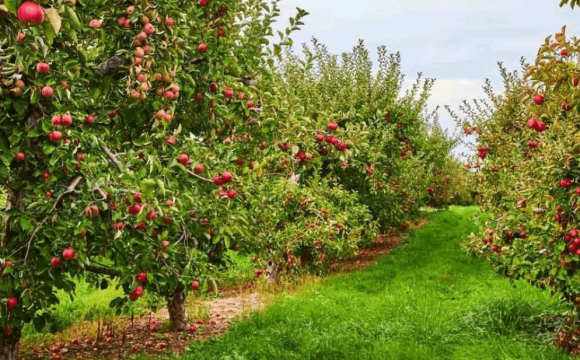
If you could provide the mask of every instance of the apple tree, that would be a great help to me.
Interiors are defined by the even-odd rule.
[[[100,0],[88,2],[7,0],[0,4],[0,159],[0,184],[7,192],[6,218],[0,244],[0,359],[15,359],[22,324],[31,322],[41,330],[50,314],[44,310],[57,303],[56,288],[74,294],[73,278],[90,276],[103,288],[109,285],[111,276],[127,296],[112,301],[116,307],[139,299],[145,291],[166,300],[174,327],[183,330],[187,321],[184,304],[185,292],[205,287],[213,272],[224,264],[223,252],[249,233],[245,189],[254,178],[251,168],[239,166],[237,157],[248,147],[244,142],[260,120],[261,77],[267,77],[271,56],[277,55],[290,39],[268,46],[273,22],[280,12],[275,3],[258,0],[243,2],[204,0],[193,2],[165,0],[153,4],[139,1],[111,2]],[[298,28],[295,20],[287,34]]]

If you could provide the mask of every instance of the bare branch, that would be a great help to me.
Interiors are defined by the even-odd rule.
[[[111,162],[120,170],[122,169],[120,162],[117,159],[116,155],[115,155],[111,152],[109,148],[108,148],[104,145],[101,146],[101,147]]]
[[[50,212],[51,213],[54,211],[64,196],[69,195],[75,192],[77,187],[82,180],[84,178],[81,176],[77,176],[66,189],[65,191],[58,196]]]
[[[200,176],[191,171],[187,170],[187,173],[192,176],[204,181],[208,182],[212,182],[213,184],[213,180],[206,178]]]
[[[103,201],[108,199],[108,195],[104,190],[99,187],[97,187],[92,190],[93,192],[97,192],[101,195],[101,199],[96,200],[98,201]]]

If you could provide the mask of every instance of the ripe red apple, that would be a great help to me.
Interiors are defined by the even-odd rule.
[[[132,204],[128,209],[129,213],[132,215],[138,215],[141,211],[141,206],[137,204]]]
[[[141,197],[141,193],[139,192],[137,192],[133,194],[133,201],[137,203],[141,203],[142,202]]]
[[[566,50],[562,50],[561,52],[561,56],[563,57],[567,57],[568,55],[568,51]]]
[[[95,205],[91,205],[85,209],[85,215],[88,217],[94,217],[98,216],[99,212],[99,210],[97,206]]]
[[[51,118],[51,123],[53,126],[57,126],[61,125],[61,116],[57,115],[56,115]]]
[[[237,194],[237,192],[233,189],[231,189],[227,191],[227,196],[231,199],[232,199],[236,198]]]
[[[218,29],[216,32],[218,37],[224,37],[225,35],[225,31],[221,29]]]
[[[236,163],[240,166],[242,166],[244,164],[244,160],[242,158],[238,158],[236,161]]]
[[[213,180],[214,184],[220,186],[218,185],[222,185],[224,182],[222,178],[220,177],[214,177]]]
[[[101,28],[102,24],[100,20],[98,19],[92,19],[89,23],[89,27],[95,29],[97,29]]]
[[[70,248],[64,249],[62,255],[65,260],[69,261],[73,260],[75,256],[75,252],[74,249]]]
[[[198,45],[198,52],[199,50],[202,54],[203,53],[207,52],[207,48],[208,49],[206,44],[204,43],[202,43]]]
[[[544,102],[544,97],[541,95],[536,95],[534,98],[534,103],[537,105],[542,105]]]
[[[168,240],[163,240],[162,243],[162,245],[164,249],[168,247],[170,244]]]
[[[43,8],[38,4],[31,1],[26,1],[19,6],[17,13],[18,19],[23,22],[32,24],[33,25],[39,25],[43,23],[45,18]]]
[[[534,118],[530,118],[527,123],[528,127],[533,128],[531,129],[536,129],[538,125],[538,120]]]
[[[153,25],[150,23],[148,23],[144,25],[143,30],[147,35],[151,35],[155,33],[155,29]]]
[[[143,283],[147,282],[148,278],[147,273],[143,271],[136,276],[136,280],[140,283]]]
[[[234,94],[233,90],[229,89],[226,89],[224,92],[224,96],[229,99],[233,98]]]
[[[41,92],[42,96],[47,97],[52,97],[54,93],[53,88],[49,86],[46,86],[42,88]]]
[[[57,131],[51,131],[49,135],[49,140],[53,142],[58,142],[62,140],[63,136],[61,132]]]
[[[21,152],[17,152],[15,156],[15,160],[19,162],[25,161],[26,157],[25,153]]]
[[[200,286],[198,281],[192,281],[191,285],[190,286],[191,290],[198,290]]]
[[[46,193],[46,197],[48,198],[52,198],[52,192],[48,191]]]
[[[564,179],[559,182],[559,183],[561,187],[567,188],[571,186],[572,184],[571,180],[567,179]]]
[[[338,124],[333,122],[334,123],[330,123],[327,125],[327,129],[330,131],[334,131],[338,129]]]
[[[562,212],[563,210],[563,209],[562,205],[558,205],[557,204],[556,209],[558,212]]]
[[[177,161],[182,164],[186,166],[190,159],[188,155],[186,154],[182,154],[178,157]]]
[[[169,27],[173,27],[175,22],[173,18],[171,17],[169,17],[165,20],[165,24]]]
[[[194,172],[198,174],[203,173],[204,171],[204,166],[203,164],[199,164],[194,168]]]
[[[151,221],[155,220],[157,217],[156,211],[152,210],[147,214],[147,219]]]
[[[17,40],[19,43],[23,41],[26,36],[24,33],[20,32],[19,32],[17,36]]]
[[[17,306],[18,306],[18,300],[16,298],[12,297],[10,298],[8,298],[6,305],[9,311],[13,309]]]
[[[135,345],[132,347],[132,352],[134,353],[138,353],[140,350],[139,346]]]
[[[219,85],[216,83],[212,83],[210,86],[210,90],[214,92],[218,90],[219,89]]]
[[[536,129],[538,132],[542,132],[546,129],[546,125],[545,123],[539,122],[536,128]]]
[[[46,63],[42,62],[38,62],[36,68],[38,73],[48,73],[50,70],[50,65]]]
[[[223,172],[221,176],[223,183],[228,183],[232,181],[233,177],[231,173],[229,172]]]
[[[134,302],[138,300],[139,298],[139,296],[134,292],[133,291],[130,295],[129,299]]]
[[[191,334],[195,333],[197,331],[197,327],[194,325],[189,325],[187,329],[187,332]]]
[[[48,172],[44,172],[43,174],[43,178],[44,180],[48,180],[50,178],[50,174]]]
[[[579,78],[576,76],[574,76],[573,81],[573,86],[576,87],[579,85]]]
[[[572,106],[567,103],[568,102],[563,102],[561,105],[561,106],[564,111],[568,111],[572,109]]]
[[[529,141],[528,146],[531,148],[537,148],[538,144],[536,141]]]
[[[206,6],[207,4],[207,0],[199,0],[198,3],[200,6]]]
[[[136,287],[135,290],[133,290],[132,294],[135,294],[140,297],[141,296],[144,294],[144,290],[142,286],[141,287],[140,285]]]
[[[317,143],[318,142],[322,142],[324,140],[324,136],[320,135],[319,134],[316,138]]]
[[[62,264],[59,258],[57,257],[53,257],[50,263],[52,268],[59,268]]]
[[[84,153],[80,153],[78,154],[77,155],[77,160],[81,162],[83,162],[85,159]]]
[[[247,108],[251,109],[255,106],[254,105],[253,101],[249,100],[248,102],[247,100],[246,106],[247,104]]]

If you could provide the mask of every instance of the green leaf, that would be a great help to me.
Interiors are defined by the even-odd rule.
[[[56,35],[59,33],[62,25],[62,20],[58,12],[59,11],[54,8],[50,8],[48,9],[44,9],[44,11],[46,15],[46,17],[50,23]]]
[[[17,10],[19,6],[21,1],[19,0],[4,0],[4,4],[8,11],[16,15],[17,14]]]
[[[22,229],[28,231],[26,232],[31,232],[34,230],[34,226],[32,222],[29,218],[23,216],[22,218],[21,216],[20,222]]]
[[[45,21],[43,24],[43,27],[46,39],[47,39],[47,44],[50,45],[51,45],[53,41],[56,34],[55,30],[52,25],[49,21]]]

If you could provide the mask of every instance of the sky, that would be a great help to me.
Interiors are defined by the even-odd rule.
[[[409,83],[421,71],[425,77],[435,78],[436,82],[428,105],[432,110],[437,106],[450,105],[454,110],[465,100],[485,98],[482,87],[486,78],[490,79],[496,91],[502,91],[502,80],[499,74],[497,62],[501,61],[510,70],[519,70],[522,55],[530,64],[534,61],[538,50],[545,38],[560,31],[562,26],[567,25],[567,36],[580,36],[580,8],[560,7],[558,0],[357,0],[281,0],[280,7],[283,11],[276,28],[284,28],[298,7],[309,12],[302,30],[292,35],[297,50],[303,42],[309,42],[313,36],[326,45],[332,53],[339,54],[352,49],[359,39],[364,39],[367,46],[376,56],[376,48],[384,44],[390,52],[400,52],[402,57],[402,70]],[[442,124],[453,131],[455,124],[443,108],[440,112]],[[455,153],[467,152],[466,148],[460,147]]]

